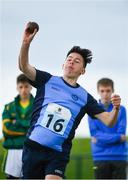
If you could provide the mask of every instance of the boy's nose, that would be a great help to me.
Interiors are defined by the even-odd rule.
[[[71,61],[70,60],[70,64],[73,64],[75,62]]]

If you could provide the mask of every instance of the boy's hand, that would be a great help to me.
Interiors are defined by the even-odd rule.
[[[122,134],[121,137],[121,142],[125,142],[126,140],[126,136]]]
[[[27,45],[30,45],[31,42],[39,29],[39,28],[38,24],[33,22],[29,22],[26,26],[23,37],[23,43]]]
[[[121,99],[119,95],[113,95],[111,99],[111,101],[115,109],[119,109],[121,101]]]
[[[94,137],[91,138],[92,143],[97,143],[97,139]]]
[[[13,119],[12,122],[12,124],[16,124],[16,119]]]

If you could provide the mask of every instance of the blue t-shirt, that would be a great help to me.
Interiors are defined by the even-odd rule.
[[[29,139],[35,141],[44,146],[54,149],[58,151],[62,151],[69,152],[71,147],[71,142],[75,134],[75,130],[78,126],[81,120],[86,113],[93,118],[97,114],[104,112],[104,110],[100,107],[95,99],[83,88],[78,84],[74,87],[65,82],[62,77],[54,76],[46,72],[36,70],[36,78],[34,82],[30,81],[31,85],[38,89],[35,98],[32,116],[31,125],[28,135]]]
[[[88,117],[89,127],[91,136],[96,138],[96,143],[92,142],[91,141],[93,159],[94,161],[119,160],[126,160],[127,153],[126,150],[126,142],[123,142],[121,141],[121,137],[122,133],[124,136],[126,133],[127,118],[126,117],[126,111],[125,107],[121,106],[118,114],[117,120],[114,126],[113,127],[109,127],[97,119],[93,119],[90,117]],[[99,104],[101,106],[108,112],[112,111],[113,107],[112,103],[111,102],[107,108],[100,101]]]

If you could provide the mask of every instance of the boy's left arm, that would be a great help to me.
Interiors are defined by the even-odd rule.
[[[25,135],[25,134],[24,132],[20,132],[16,125],[16,121],[14,118],[13,120],[10,113],[10,109],[9,105],[5,105],[4,112],[3,110],[2,117],[2,126],[3,124],[2,129],[4,137],[9,137]]]

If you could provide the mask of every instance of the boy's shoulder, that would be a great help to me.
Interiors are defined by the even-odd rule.
[[[5,103],[5,108],[6,110],[10,110],[11,108],[15,106],[15,100],[14,100],[10,102],[6,104]]]
[[[126,109],[124,105],[120,105],[120,110],[122,110],[126,111]]]

